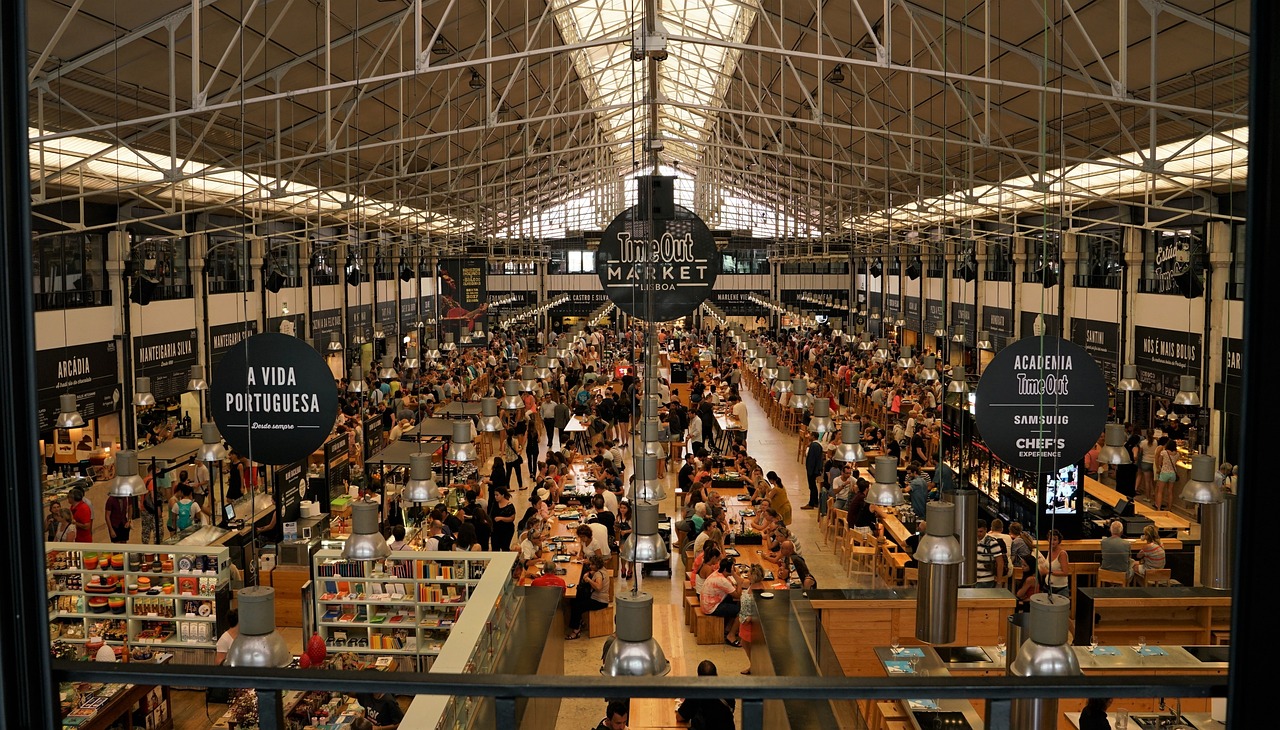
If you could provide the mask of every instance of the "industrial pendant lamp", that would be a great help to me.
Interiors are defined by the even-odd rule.
[[[900,355],[897,361],[897,367],[904,369],[909,369],[915,366],[915,360],[912,356],[912,348],[908,345],[903,345],[900,349]]]
[[[133,405],[137,407],[148,407],[155,406],[156,402],[154,396],[151,391],[151,378],[144,376],[140,376],[135,379],[135,389],[133,401]]]
[[[538,356],[535,361],[536,363],[533,372],[537,379],[545,380],[551,378],[551,370],[549,364],[549,358],[546,356]]]
[[[898,483],[897,466],[897,459],[890,456],[880,456],[875,459],[874,468],[875,481],[869,488],[866,498],[867,503],[887,507],[901,505],[905,501]]]
[[[524,406],[524,402],[520,395],[520,383],[512,378],[504,382],[504,396],[500,403],[501,408],[505,410],[521,410]]]
[[[348,382],[348,392],[358,394],[366,392],[367,388],[364,378],[363,368],[357,364],[350,367]]]
[[[656,418],[642,420],[640,429],[641,443],[639,455],[649,456],[658,459],[666,459],[668,455],[666,444],[661,435],[664,425]]]
[[[454,335],[451,331],[450,332],[445,333],[445,342],[440,347],[441,352],[451,352],[456,350],[456,345]]]
[[[206,391],[209,387],[205,378],[204,366],[195,365],[190,368],[189,380],[187,386],[187,391]]]
[[[1137,369],[1135,364],[1125,364],[1122,368],[1122,376],[1117,385],[1117,390],[1125,392],[1133,392],[1141,390],[1141,385],[1137,376]]]
[[[327,347],[328,352],[333,353],[341,353],[343,349],[340,336],[336,333],[332,335]]]
[[[963,366],[956,366],[952,372],[952,378],[947,387],[947,393],[966,394],[969,392],[969,386],[967,382],[966,373]]]
[[[384,537],[379,530],[379,521],[380,505],[374,502],[359,499],[351,504],[351,533],[345,541],[341,555],[341,559],[353,561],[366,561],[383,560],[390,556],[391,550]]]
[[[274,668],[289,666],[292,656],[284,639],[275,629],[274,589],[266,586],[251,586],[237,592],[239,616],[238,633],[227,652],[225,663],[232,667],[251,667]]]
[[[793,392],[793,386],[791,378],[790,369],[788,366],[779,366],[778,373],[772,388],[773,394],[778,401],[784,403],[791,392]]]
[[[1196,377],[1192,375],[1182,375],[1179,380],[1179,389],[1174,398],[1173,405],[1177,406],[1192,407],[1199,407],[1202,403],[1199,395]]]
[[[659,502],[666,498],[664,482],[657,477],[658,462],[656,457],[640,454],[635,457],[635,479],[629,495],[634,504],[645,501]]]
[[[1008,675],[1024,677],[1054,677],[1077,676],[1081,674],[1077,657],[1072,647],[1067,644],[1070,601],[1067,597],[1048,593],[1041,593],[1030,597],[1030,613],[1019,614],[1025,634],[1020,646],[1010,646],[1008,650],[1013,656],[1008,665]],[[1021,698],[1012,700],[1010,728],[1055,728],[1059,717],[1058,698]]]
[[[60,429],[66,429],[79,428],[85,426],[85,421],[77,406],[77,396],[71,392],[59,396],[59,411],[53,427]]]
[[[394,354],[388,353],[383,357],[381,366],[378,372],[379,379],[389,381],[397,379],[400,375],[395,368],[394,361]]]
[[[1130,464],[1132,460],[1130,454],[1124,447],[1127,436],[1124,424],[1106,424],[1104,431],[1105,435],[1104,446],[1099,450],[1098,459],[1100,464],[1117,465]]]
[[[1194,504],[1215,504],[1223,501],[1223,493],[1215,478],[1216,467],[1214,458],[1209,455],[1199,454],[1192,456],[1190,477],[1181,491],[1180,496],[1183,501]]]
[[[926,509],[926,527],[913,556],[918,564],[916,627],[916,638],[928,644],[947,644],[956,640],[957,603],[961,564],[964,560],[961,545],[955,534],[955,505],[949,502],[930,501]]]
[[[404,361],[404,365],[407,370],[415,370],[419,368],[420,364],[418,353],[419,353],[419,347],[415,342],[406,346],[406,357]]]
[[[808,384],[806,379],[802,377],[792,380],[792,386],[793,390],[788,404],[792,409],[801,410],[811,408],[815,401],[814,397],[808,394],[807,389]]]
[[[858,347],[859,351],[867,352],[871,351],[873,348],[869,333],[864,331],[861,335]]]
[[[537,376],[536,373],[537,369],[535,366],[527,365],[521,368],[520,392],[535,392]]]
[[[109,496],[118,497],[132,497],[145,495],[147,489],[144,481],[138,474],[137,454],[131,450],[118,451],[115,457],[115,471],[116,475],[109,491]]]
[[[765,358],[764,367],[761,376],[767,380],[772,381],[776,379],[779,371],[777,363],[777,357],[774,355],[767,355]]]
[[[841,424],[841,442],[834,450],[832,458],[837,461],[846,462],[861,462],[866,460],[866,455],[860,443],[860,433],[861,425],[859,421],[850,420]]]
[[[872,356],[874,361],[883,362],[888,361],[891,356],[888,345],[888,341],[887,338],[877,338],[876,349]]]
[[[477,460],[477,453],[472,434],[470,422],[466,419],[454,422],[451,442],[445,454],[445,459],[454,462],[471,462]]]
[[[201,424],[201,436],[202,442],[196,453],[196,460],[206,462],[217,462],[226,458],[227,452],[222,442],[216,423],[209,421]]]
[[[478,425],[478,431],[482,433],[494,433],[502,431],[504,427],[498,413],[498,400],[492,397],[485,397],[481,399],[481,415]]]
[[[830,415],[830,401],[827,397],[814,398],[811,417],[808,426],[808,430],[815,435],[820,437],[835,430],[835,425]]]
[[[438,340],[433,338],[428,341],[427,351],[423,354],[428,362],[435,362],[440,358],[441,353]]]
[[[656,563],[666,561],[671,557],[668,549],[658,532],[658,501],[638,500],[633,503],[635,510],[635,528],[620,547],[621,555],[635,563]]]
[[[426,503],[438,498],[437,484],[435,483],[430,453],[417,452],[409,455],[409,478],[405,485],[402,499],[407,502],[418,504]]]
[[[978,349],[987,350],[994,350],[989,331],[980,330],[977,334],[977,340],[975,345]]]
[[[920,372],[917,375],[918,380],[925,382],[929,382],[937,380],[939,376],[936,367],[936,356],[930,355],[922,356],[921,362],[922,364]]]

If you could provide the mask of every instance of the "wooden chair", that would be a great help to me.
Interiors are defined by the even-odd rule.
[[[837,546],[844,537],[848,531],[848,515],[847,510],[841,510],[834,507],[834,498],[829,501],[827,524],[824,530],[824,539],[823,543],[824,547],[834,538],[837,542]]]
[[[1138,584],[1144,587],[1157,586],[1162,585],[1166,587],[1171,586],[1171,569],[1166,568],[1164,569],[1147,569],[1144,574],[1137,577]]]
[[[905,567],[903,575],[903,583],[904,587],[916,586],[918,583],[918,567]]]
[[[1098,587],[1104,587],[1108,586],[1123,587],[1127,586],[1128,582],[1128,578],[1126,572],[1122,571],[1115,571],[1099,569],[1097,573],[1097,583]]]
[[[805,459],[809,445],[813,438],[812,433],[806,429],[800,429],[798,441],[797,456],[797,461],[803,463]]]
[[[1077,593],[1077,589],[1081,575],[1089,578],[1091,582],[1096,583],[1096,578],[1099,567],[1099,563],[1095,562],[1071,562],[1069,569],[1069,597],[1073,606],[1076,605]]]
[[[862,533],[857,531],[849,531],[846,545],[840,558],[840,562],[846,569],[846,577],[851,577],[856,573],[874,575],[875,567],[876,547],[867,544]]]

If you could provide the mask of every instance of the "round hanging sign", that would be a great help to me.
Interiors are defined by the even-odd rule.
[[[1026,337],[1002,349],[984,369],[975,394],[975,421],[983,442],[1002,460],[1014,467],[1033,473],[1050,473],[1077,462],[1093,447],[1104,428],[1108,411],[1108,388],[1101,369],[1085,350],[1069,341],[1053,337]]]
[[[640,206],[633,206],[617,216],[604,231],[596,256],[597,272],[604,291],[612,302],[627,315],[654,322],[665,322],[689,315],[710,296],[720,269],[720,260],[712,234],[704,222],[690,210],[677,205],[675,215],[669,219],[649,219],[640,217]]]
[[[291,464],[307,457],[323,445],[333,429],[338,409],[338,397],[334,378],[322,356],[304,340],[278,333],[264,333],[245,339],[226,353],[217,368],[209,393],[212,415],[224,438],[239,454],[250,455],[255,462],[273,465]]]

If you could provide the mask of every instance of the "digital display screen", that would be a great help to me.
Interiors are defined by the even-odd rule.
[[[1044,501],[1046,514],[1072,515],[1077,513],[1077,505],[1079,501],[1080,482],[1078,465],[1071,465],[1061,469],[1054,474],[1046,474],[1046,483],[1044,491]]]

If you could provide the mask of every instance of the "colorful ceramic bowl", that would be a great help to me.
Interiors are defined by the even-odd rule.
[[[110,609],[108,599],[103,597],[88,598],[88,606],[90,611],[94,613],[105,613]]]
[[[114,553],[110,559],[110,564],[113,569],[120,570],[124,568],[125,559],[123,553]]]
[[[109,610],[115,614],[122,614],[125,612],[126,600],[122,597],[108,599]]]
[[[167,583],[162,586],[162,590],[164,594],[172,594],[174,590],[174,585],[171,583]]]
[[[99,560],[97,553],[85,553],[83,557],[83,569],[88,570],[92,570],[98,568]]]

